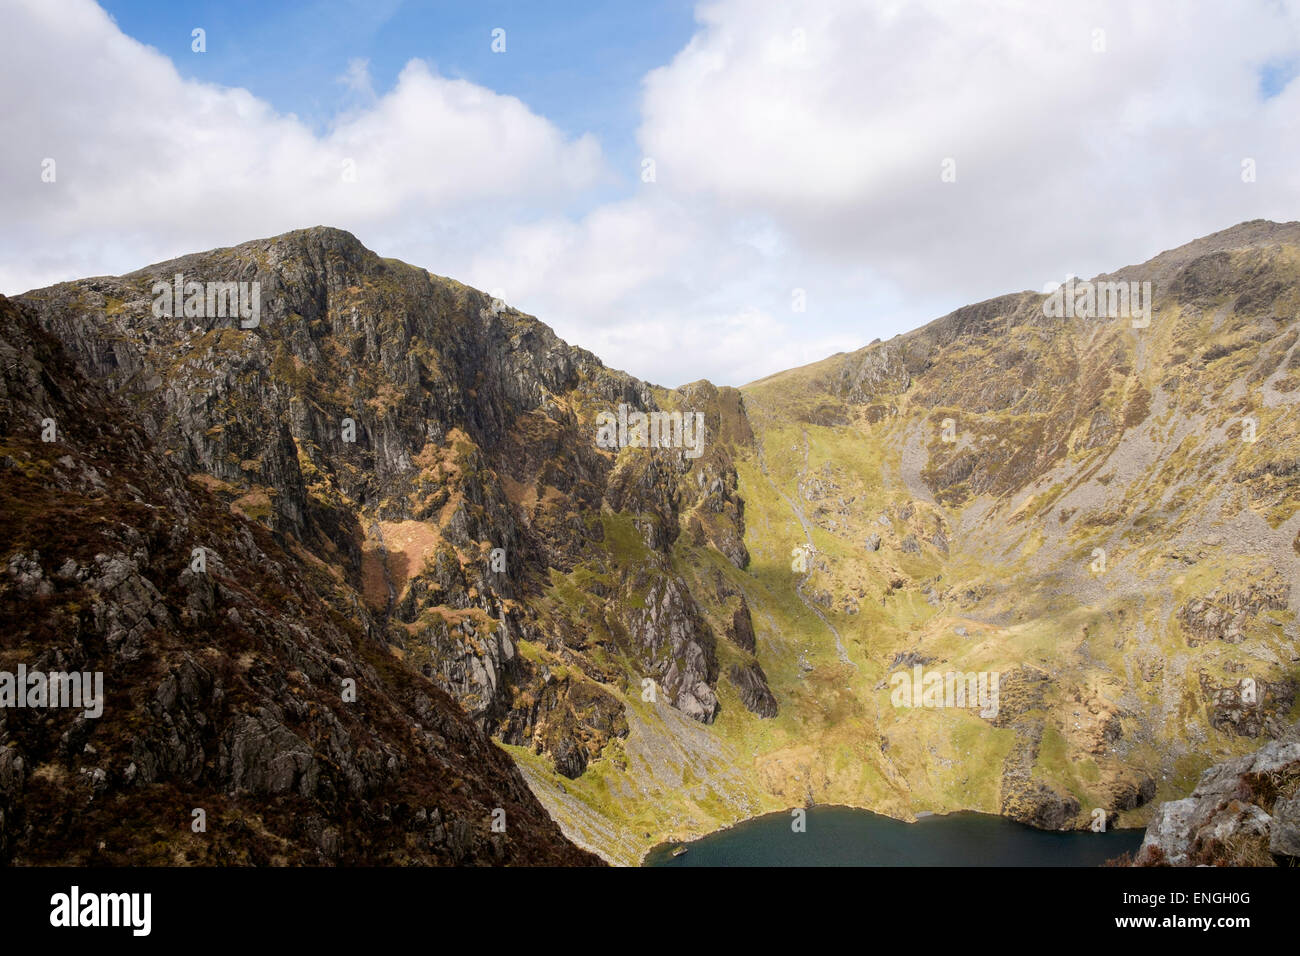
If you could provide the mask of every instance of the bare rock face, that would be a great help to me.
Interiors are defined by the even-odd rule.
[[[742,598],[732,617],[732,625],[729,635],[732,641],[743,650],[753,653],[756,647],[756,640],[750,610],[747,602]]]
[[[1226,733],[1243,737],[1281,737],[1286,730],[1285,714],[1289,713],[1296,696],[1297,686],[1295,681],[1288,679],[1272,682],[1251,680],[1249,685],[1240,680],[1224,684],[1218,683],[1206,673],[1200,673],[1199,679],[1211,726]]]
[[[869,405],[879,397],[892,395],[905,391],[911,383],[911,374],[908,366],[906,353],[891,342],[863,355],[860,361],[844,366],[838,386],[847,401]]]
[[[1257,579],[1240,581],[1235,587],[1216,588],[1204,597],[1190,601],[1179,611],[1179,619],[1186,633],[1188,645],[1194,647],[1209,641],[1218,640],[1237,645],[1246,639],[1246,631],[1262,613],[1271,610],[1281,610],[1287,607],[1288,583],[1281,575],[1274,573]]]
[[[1300,794],[1293,794],[1289,797],[1280,797],[1273,805],[1269,830],[1269,851],[1276,857],[1284,857],[1292,859],[1300,859]]]
[[[731,682],[735,685],[746,708],[761,717],[766,718],[776,717],[779,711],[777,702],[767,683],[766,676],[759,665],[755,662],[744,666],[733,664],[728,673]]]
[[[1191,796],[1158,806],[1136,858],[1137,865],[1294,865],[1300,854],[1300,742],[1296,742],[1299,724],[1290,731],[1290,740],[1273,741],[1255,753],[1227,761],[1205,770]]]
[[[717,715],[715,641],[689,585],[672,570],[670,556],[682,536],[745,568],[744,507],[730,450],[753,439],[739,391],[700,382],[670,393],[604,367],[592,354],[564,343],[545,325],[458,283],[373,254],[345,231],[316,228],[161,263],[128,275],[75,282],[29,293],[24,301],[85,375],[131,404],[142,431],[180,470],[317,567],[332,568],[368,633],[458,702],[484,732],[537,746],[566,774],[583,769],[619,726],[617,697],[547,691],[552,665],[574,666],[600,684],[649,676],[659,681],[670,704],[703,723]],[[229,316],[155,314],[153,289],[179,275],[198,282],[258,282],[260,322],[247,330]],[[661,448],[602,448],[597,442],[596,415],[620,408],[703,417],[697,445]],[[242,782],[310,787],[312,768],[288,755],[262,773],[263,736],[294,748],[272,728],[259,735],[250,728],[227,745]],[[186,619],[207,620],[225,611],[221,596],[200,579],[187,581]],[[165,626],[152,612],[114,622],[111,641],[135,653],[148,626]],[[615,649],[630,671],[619,676],[590,656]],[[631,523],[642,541],[635,554],[607,516]],[[141,587],[128,566],[100,569],[124,588]],[[633,576],[636,594],[603,581]],[[591,620],[603,621],[600,637],[583,634]],[[574,578],[558,585],[547,568]],[[520,639],[538,648],[521,655]]]
[[[711,685],[718,679],[714,636],[701,615],[691,593],[679,577],[650,580],[643,607],[633,612],[629,634],[632,649],[663,690],[666,699],[688,716],[705,723],[711,722],[717,714],[719,705]]]
[[[860,799],[929,798],[934,761],[969,774],[983,807],[1047,828],[1087,826],[1086,806],[1123,814],[1153,799],[1153,782],[1193,755],[1228,754],[1284,732],[1299,688],[1294,590],[1300,427],[1288,410],[1300,386],[1294,294],[1300,223],[1239,225],[1114,274],[1157,287],[1151,333],[1118,319],[1050,318],[1038,293],[1022,292],[963,307],[914,332],[732,390],[698,382],[669,391],[608,368],[534,319],[459,283],[373,254],[347,233],[321,227],[181,258],[127,275],[68,282],[6,303],[0,337],[0,652],[46,668],[101,665],[117,679],[116,722],[0,712],[0,860],[91,859],[81,835],[44,857],[32,838],[68,818],[76,835],[108,828],[110,800],[124,831],[207,800],[211,815],[257,836],[185,846],[186,859],[223,861],[558,860],[568,855],[490,739],[525,748],[571,779],[607,756],[615,778],[634,695],[653,685],[660,703],[706,725],[717,719],[720,674],[752,714],[793,716],[822,763],[833,768],[848,739],[883,742],[871,758],[885,787]],[[851,667],[890,660],[1003,675],[997,713],[962,717],[972,734],[1012,736],[995,766],[962,765],[988,748],[930,747],[931,734],[901,734],[847,697],[825,712],[822,691],[852,695]],[[1293,845],[1294,793],[1268,794],[1263,777],[1198,821],[1171,807],[1158,831],[1196,824],[1205,846],[1276,854]],[[259,282],[263,312],[255,329],[216,315],[156,315],[151,289],[179,273],[194,281]],[[703,418],[695,448],[599,444],[596,421],[622,410]],[[792,583],[786,555],[816,534],[817,560]],[[482,829],[493,806],[508,810],[508,838]],[[734,744],[732,720],[692,733]],[[113,837],[100,853],[167,845]],[[828,625],[820,652],[801,630]],[[40,441],[41,423],[52,415],[61,437]]]
[[[599,862],[567,841],[533,796],[518,769],[438,686],[399,660],[374,618],[292,537],[242,515],[220,496],[214,473],[186,471],[204,458],[203,438],[170,456],[154,443],[147,397],[117,395],[83,372],[68,352],[88,343],[84,324],[59,322],[73,349],[39,327],[31,310],[0,296],[0,541],[0,645],[6,659],[43,673],[99,675],[103,692],[96,707],[0,708],[0,863],[40,865],[511,863],[561,865]],[[84,372],[145,367],[124,350],[117,366],[88,350]],[[280,527],[308,531],[315,505],[283,509]],[[263,452],[273,458],[280,442],[271,428]],[[497,809],[510,821],[504,834],[490,825]],[[191,829],[201,809],[207,829]]]

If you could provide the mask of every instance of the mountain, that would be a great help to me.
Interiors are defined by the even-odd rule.
[[[863,806],[910,820],[920,811],[984,810],[1048,828],[1146,824],[1155,801],[1185,797],[1204,768],[1278,737],[1297,715],[1298,458],[1300,225],[1249,222],[1070,289],[1069,301],[1024,291],[963,308],[916,331],[734,390],[700,382],[670,390],[640,381],[559,340],[542,322],[449,279],[373,254],[348,233],[320,227],[172,260],[127,275],[69,282],[4,302],[5,571],[0,572],[5,662],[102,663],[110,698],[103,719],[0,726],[0,813],[0,855],[32,860],[39,834],[60,826],[64,854],[93,853],[106,806],[215,801],[289,859],[537,861],[582,858],[557,832],[612,862],[635,863],[652,844],[696,835],[759,813],[817,801]],[[984,708],[900,705],[897,691],[925,673],[979,675],[997,696]],[[458,849],[410,847],[451,792],[464,798]],[[1100,319],[1076,314],[1093,285],[1110,304],[1123,281],[1131,313]],[[156,836],[155,853],[211,853],[208,839]],[[259,296],[249,319],[221,303],[242,284]],[[669,448],[638,440],[638,415],[648,415]],[[361,812],[370,826],[341,838],[340,819]],[[134,568],[124,590],[99,557]],[[341,703],[335,682],[355,678],[357,703]],[[210,558],[206,572],[189,571],[196,546]],[[506,834],[491,830],[494,807],[505,808]],[[58,424],[57,441],[40,441],[47,418]]]
[[[600,860],[570,843],[533,796],[519,770],[445,692],[403,664],[367,631],[325,564],[222,499],[219,479],[188,471],[151,430],[155,423],[127,399],[82,374],[65,346],[39,326],[29,307],[0,297],[0,535],[6,544],[0,588],[0,672],[102,674],[103,692],[99,709],[0,709],[0,863],[71,865],[492,863],[590,865]],[[195,571],[195,548],[203,552],[203,569]]]
[[[1145,823],[1147,801],[1186,795],[1206,765],[1277,736],[1296,715],[1300,452],[1300,355],[1295,319],[1300,309],[1300,225],[1252,221],[1093,281],[1151,282],[1155,307],[1146,328],[1131,318],[1052,318],[1043,294],[1024,291],[968,306],[909,334],[762,380],[741,391],[764,454],[739,468],[747,519],[756,575],[791,597],[784,557],[808,540],[817,548],[815,568],[797,587],[841,639],[862,676],[845,669],[854,715],[833,733],[880,743],[847,767],[830,746],[807,761],[824,801],[866,803],[898,813],[975,807],[1046,827],[1081,827],[1100,808],[1112,825]],[[1000,673],[1001,702],[992,721],[967,712],[891,708],[879,681],[916,661],[944,671]]]
[[[561,343],[548,328],[452,281],[373,255],[345,232],[315,229],[168,262],[127,276],[70,283],[26,295],[12,314],[34,314],[63,361],[119,401],[145,444],[169,468],[167,479],[141,475],[131,486],[160,493],[179,475],[184,493],[225,514],[225,527],[202,534],[173,532],[143,559],[162,561],[160,591],[201,546],[215,568],[184,585],[204,589],[152,623],[162,631],[248,618],[222,582],[226,573],[265,577],[267,560],[250,546],[232,556],[232,544],[259,535],[298,576],[290,582],[275,570],[267,600],[306,646],[271,660],[234,634],[216,650],[276,675],[252,712],[271,711],[266,732],[279,739],[283,721],[272,705],[334,676],[298,656],[334,658],[346,620],[349,641],[413,684],[401,692],[436,699],[434,687],[454,698],[478,731],[539,756],[547,770],[569,779],[630,732],[622,698],[649,685],[684,720],[707,722],[718,712],[716,636],[674,565],[674,548],[712,549],[725,564],[745,562],[735,473],[721,444],[696,457],[622,458],[594,444],[588,423],[595,409],[670,407],[676,397],[603,367],[592,355]],[[54,514],[27,503],[26,534],[11,538],[6,596],[22,650],[40,645],[18,621],[29,614],[23,580],[47,581],[70,557],[47,537]],[[179,754],[138,759],[130,787],[184,778],[240,793],[247,788],[218,726]],[[80,458],[64,442],[39,442],[43,420],[88,419],[88,412],[13,405],[8,428],[40,470]],[[177,276],[258,289],[258,319],[246,329],[229,302],[201,317],[206,301],[177,295],[175,311],[157,300]],[[268,762],[343,761],[349,742],[327,731],[339,712],[334,702],[316,739],[298,746],[291,760],[269,751]],[[707,407],[711,435],[739,426],[737,393],[703,384],[685,394]],[[243,722],[247,708],[229,702],[230,689],[205,677],[229,719]],[[748,691],[771,706],[760,668],[743,671]],[[727,627],[750,631],[742,600],[733,594]],[[16,752],[32,768],[49,749],[20,740]],[[97,585],[76,610],[103,620]],[[48,506],[76,510],[59,487]],[[26,380],[18,379],[9,394],[25,396]],[[386,703],[394,689],[370,687]],[[330,629],[306,615],[317,607]],[[134,499],[115,489],[112,505]],[[140,534],[140,518],[120,522]]]

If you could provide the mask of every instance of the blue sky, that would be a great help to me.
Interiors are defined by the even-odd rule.
[[[366,59],[377,94],[391,89],[401,69],[413,58],[423,59],[444,76],[464,79],[521,100],[572,137],[589,132],[598,136],[620,183],[586,197],[594,203],[629,187],[639,174],[640,153],[635,141],[642,78],[685,46],[696,28],[691,0],[522,2],[476,0],[472,3],[386,0],[315,0],[303,3],[280,0],[203,0],[189,4],[152,0],[106,0],[101,4],[126,34],[168,55],[183,76],[228,86],[244,87],[284,112],[294,113],[319,131],[355,102],[355,95],[339,79],[353,59]],[[206,29],[206,54],[191,51],[191,30]],[[491,51],[492,30],[506,30],[506,56]]]
[[[1286,87],[1300,72],[1300,56],[1291,55],[1264,64],[1260,69],[1260,93],[1262,99],[1270,99],[1282,93]]]
[[[1066,4],[992,1],[732,0],[561,3],[207,0],[8,0],[0,37],[0,292],[11,294],[76,277],[127,272],[149,263],[323,223],[351,231],[371,249],[494,293],[615,366],[665,386],[706,378],[732,386],[909,330],[970,302],[1146,261],[1155,254],[1248,219],[1296,220],[1300,206],[1300,0],[1080,0]],[[206,30],[206,53],[191,52],[193,28]],[[493,29],[506,30],[506,53],[492,53]]]

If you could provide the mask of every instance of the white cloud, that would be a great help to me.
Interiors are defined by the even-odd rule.
[[[925,1],[902,4],[833,0],[807,5],[721,0],[700,7],[701,30],[674,60],[646,77],[641,146],[655,160],[662,187],[715,198],[736,210],[769,215],[797,246],[828,262],[871,261],[911,292],[940,285],[987,294],[1023,287],[1078,260],[1093,271],[1118,266],[1113,256],[1151,252],[1255,215],[1286,215],[1300,190],[1300,168],[1296,167],[1298,83],[1275,101],[1259,102],[1258,71],[1268,60],[1300,49],[1300,22],[1295,4],[1180,2],[1063,4]],[[1270,171],[1249,190],[1239,181],[1240,159],[1254,155]],[[941,163],[955,160],[956,182],[941,182]],[[1104,51],[1093,51],[1098,29],[1103,30]]]
[[[345,71],[337,80],[353,93],[366,100],[373,100],[375,93],[369,67],[369,60],[365,58],[351,58]]]
[[[0,288],[12,293],[33,285],[97,271],[131,269],[153,259],[324,223],[382,236],[403,221],[426,221],[436,215],[469,221],[491,210],[501,218],[513,207],[556,208],[605,176],[600,148],[592,136],[571,140],[516,99],[435,74],[419,59],[406,64],[394,88],[363,109],[348,112],[320,137],[292,115],[283,115],[246,91],[183,80],[168,59],[122,34],[100,8],[85,2],[56,5],[30,0],[11,5],[0,41],[0,112],[6,117],[0,184],[8,221],[1,248]],[[354,88],[369,84],[364,64],[349,70]],[[54,183],[40,179],[45,157],[56,161]],[[114,243],[86,260],[86,247],[105,239]],[[347,181],[345,162],[355,171],[355,181]]]

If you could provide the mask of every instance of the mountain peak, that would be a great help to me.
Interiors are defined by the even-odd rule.
[[[449,735],[483,731],[505,744],[544,806],[584,843],[623,863],[665,837],[814,799],[908,815],[923,808],[995,811],[1049,829],[1089,826],[1094,806],[1131,824],[1191,766],[1273,737],[1300,692],[1295,666],[1299,476],[1296,224],[1249,222],[1166,253],[1152,322],[1046,316],[1041,293],[1018,292],[966,306],[916,331],[736,390],[699,382],[668,392],[607,368],[536,321],[459,284],[372,253],[348,232],[319,226],[166,262],[127,276],[72,282],[13,300],[32,328],[0,350],[15,357],[46,341],[50,386],[31,362],[0,362],[0,425],[15,438],[0,457],[8,550],[0,559],[0,611],[31,650],[87,628],[93,648],[119,640],[112,615],[56,616],[107,598],[76,590],[99,552],[132,560],[181,626],[163,670],[133,678],[121,707],[134,723],[95,728],[95,747],[149,726],[139,759],[118,746],[108,765],[113,792],[196,781],[220,794],[250,784],[249,810],[282,793],[280,775],[230,776],[216,754],[255,752],[305,772],[284,782],[332,829],[351,811],[324,720],[450,760]],[[214,730],[182,751],[145,712],[184,687],[206,687],[198,666],[234,688],[310,705],[301,743],[247,709],[248,697],[196,698],[185,706]],[[954,674],[1001,674],[1001,710],[940,716],[905,710],[892,699],[892,678],[940,662]],[[150,288],[180,271],[193,281],[259,282],[263,322],[250,330],[228,316],[155,314]],[[297,814],[266,817],[301,860],[368,859],[366,848],[295,829]],[[336,656],[372,700],[408,717],[368,728],[334,693]],[[538,816],[508,859],[572,857]],[[434,854],[492,854],[489,816],[477,809],[463,818],[471,836]],[[50,762],[59,734],[24,729],[16,745],[26,766]],[[505,765],[477,791],[517,790],[510,817],[537,811]],[[218,668],[185,664],[193,632],[217,649]],[[57,824],[32,796],[22,804],[36,835]],[[47,514],[73,514],[80,539],[49,534]],[[195,547],[210,549],[213,580],[185,572]],[[120,434],[153,457],[93,450]],[[272,635],[261,667],[241,643]],[[413,825],[438,837],[429,800]],[[433,739],[427,699],[447,707]],[[153,647],[161,638],[143,624],[129,633]],[[419,781],[394,764],[393,787]],[[934,776],[931,758],[962,771]]]
[[[1277,245],[1300,246],[1300,221],[1278,222],[1260,219],[1246,221],[1161,252],[1145,262],[1126,266],[1113,272],[1094,277],[1098,279],[1116,279],[1128,281],[1151,281],[1158,289],[1171,281],[1181,271],[1196,260],[1209,256],[1247,249],[1260,249]]]

